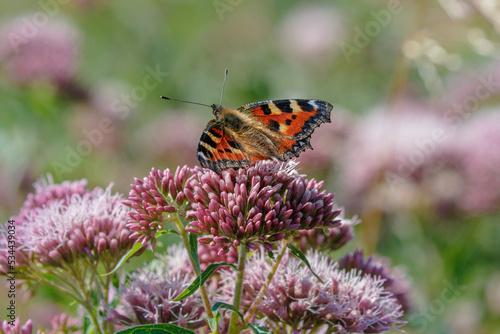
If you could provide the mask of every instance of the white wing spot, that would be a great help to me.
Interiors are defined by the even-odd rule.
[[[315,108],[319,108],[319,106],[317,105],[315,100],[312,100],[308,101],[309,104]]]

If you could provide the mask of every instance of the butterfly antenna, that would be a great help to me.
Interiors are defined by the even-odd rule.
[[[225,71],[223,83],[221,92],[221,96],[219,106],[223,105],[222,104],[224,89],[227,76],[228,72],[228,68],[226,68]]]
[[[205,104],[196,102],[189,101],[176,99],[171,98],[163,96],[159,96],[163,99],[174,101],[186,103],[200,105],[205,106],[211,108],[213,107],[210,105]]]

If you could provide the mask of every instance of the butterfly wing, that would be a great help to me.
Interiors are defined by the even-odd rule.
[[[289,99],[287,100],[273,100],[253,103],[241,106],[238,111],[249,114],[256,118],[270,130],[281,135],[281,136],[298,140],[303,139],[310,136],[314,130],[322,123],[331,123],[330,117],[333,107],[330,103],[320,100],[298,99]]]
[[[220,122],[212,119],[207,125],[202,135],[198,146],[197,157],[199,162],[202,167],[210,168],[219,174],[224,168],[239,168],[248,166],[251,163],[250,158],[228,129]]]
[[[334,108],[330,103],[320,100],[296,99],[288,99],[286,100],[273,100],[253,103],[241,106],[238,111],[248,114],[265,126],[268,131],[272,134],[277,134],[280,139],[279,151],[281,155],[280,160],[287,160],[293,156],[297,156],[307,148],[312,148],[310,144],[310,137],[314,130],[323,123],[330,123],[331,110]]]

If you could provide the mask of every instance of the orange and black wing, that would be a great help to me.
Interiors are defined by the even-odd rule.
[[[321,100],[307,99],[288,99],[286,100],[273,100],[253,103],[241,106],[238,111],[249,114],[265,126],[269,130],[277,134],[282,138],[279,149],[282,155],[281,159],[286,160],[294,156],[298,157],[301,152],[308,148],[312,148],[310,144],[310,137],[314,130],[323,123],[330,123],[331,111],[333,107],[330,103]]]
[[[326,101],[310,99],[288,99],[286,100],[273,100],[253,103],[241,106],[238,111],[249,114],[258,120],[270,130],[279,134],[285,137],[296,139],[302,139],[310,136],[316,127],[323,123],[330,123],[331,110],[334,109],[332,105]]]
[[[223,169],[230,168],[240,168],[248,166],[251,163],[250,158],[239,143],[234,138],[229,131],[222,123],[212,119],[207,125],[202,135],[198,146],[197,157],[199,162],[202,167],[210,168],[219,174]]]

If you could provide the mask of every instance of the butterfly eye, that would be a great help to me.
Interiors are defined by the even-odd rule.
[[[218,118],[220,113],[222,109],[223,108],[219,105],[216,105],[215,104],[211,105],[211,106],[213,110],[213,115],[217,120]]]

